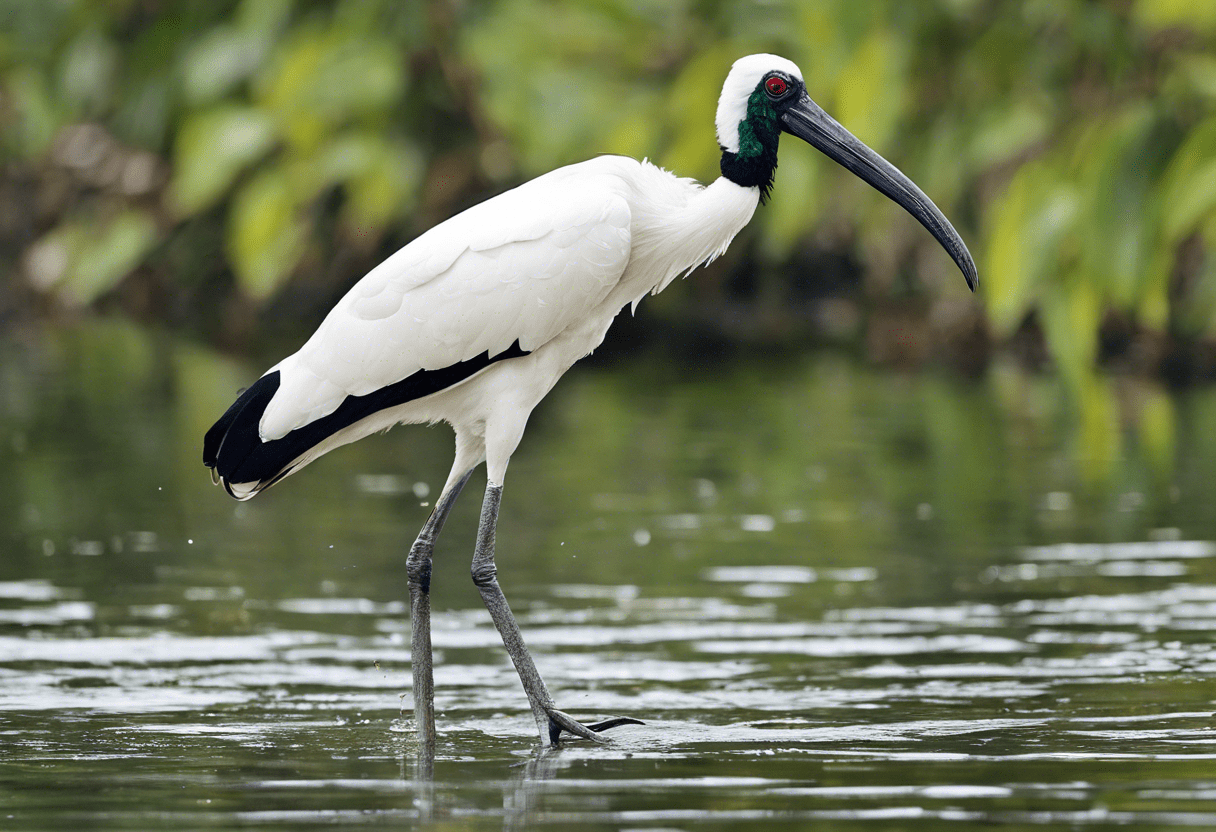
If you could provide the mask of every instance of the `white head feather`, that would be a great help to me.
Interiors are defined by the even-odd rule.
[[[750,55],[739,59],[734,63],[724,83],[717,108],[716,127],[719,145],[733,153],[739,150],[738,128],[741,121],[746,117],[748,100],[763,76],[772,71],[781,71],[801,81],[803,77],[800,69],[792,62],[779,56],[764,53]]]

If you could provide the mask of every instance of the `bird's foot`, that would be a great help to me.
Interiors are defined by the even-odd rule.
[[[645,725],[642,721],[627,717],[616,717],[587,725],[582,724],[567,714],[555,708],[546,708],[545,710],[549,717],[549,737],[551,745],[557,745],[561,734],[563,730],[574,735],[599,743],[608,741],[599,734],[609,729],[628,724]]]

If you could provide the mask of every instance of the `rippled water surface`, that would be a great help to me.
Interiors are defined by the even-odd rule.
[[[628,714],[647,723],[617,729],[605,747],[576,742],[540,753],[522,690],[467,574],[482,482],[475,478],[440,539],[433,590],[439,747],[434,761],[419,759],[411,722],[404,556],[450,464],[450,432],[407,427],[334,453],[252,502],[238,505],[212,486],[199,462],[201,432],[257,371],[187,346],[106,324],[0,348],[0,419],[0,829],[402,826],[425,820],[447,828],[749,829],[753,828],[1216,827],[1216,735],[1213,731],[1216,609],[1216,396],[1203,391],[1164,399],[1164,430],[1122,424],[1118,454],[1096,453],[1053,383],[997,368],[981,383],[880,373],[825,354],[729,363],[691,372],[637,356],[610,369],[580,368],[538,410],[508,476],[499,539],[500,578],[559,707],[583,718]]]

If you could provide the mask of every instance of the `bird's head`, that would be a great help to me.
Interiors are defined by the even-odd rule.
[[[755,54],[735,61],[721,91],[716,118],[717,137],[722,150],[721,170],[724,177],[742,186],[759,188],[763,201],[772,186],[780,135],[783,131],[801,138],[899,204],[928,229],[954,259],[973,292],[978,282],[975,264],[962,239],[942,213],[910,179],[845,129],[808,96],[800,69],[791,61],[771,54]]]

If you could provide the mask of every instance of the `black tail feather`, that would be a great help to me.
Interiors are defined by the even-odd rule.
[[[279,372],[275,371],[264,376],[243,392],[232,405],[204,436],[203,464],[216,470],[226,486],[230,483],[258,482],[265,479],[267,463],[275,467],[270,476],[277,474],[291,459],[278,464],[266,458],[267,454],[259,453],[265,446],[278,443],[262,443],[258,427],[264,411],[280,384]],[[268,456],[280,457],[281,453]]]
[[[237,399],[205,434],[203,448],[203,463],[207,468],[216,469],[219,451],[225,435],[247,402],[244,394],[248,388],[240,393]]]
[[[280,386],[279,371],[268,373],[243,392],[204,437],[203,462],[218,474],[229,494],[233,494],[231,484],[256,483],[259,492],[296,470],[293,464],[312,448],[339,431],[380,411],[432,394],[463,381],[495,362],[527,355],[517,340],[510,348],[492,357],[488,353],[441,369],[416,372],[407,378],[364,396],[348,396],[334,412],[290,432],[280,439],[263,441],[259,433],[259,424],[266,408]]]

